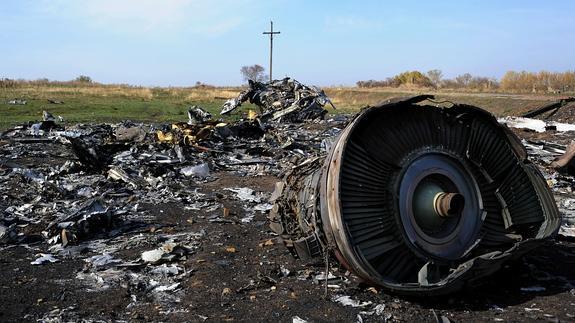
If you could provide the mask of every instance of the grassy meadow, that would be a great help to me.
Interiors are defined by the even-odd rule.
[[[41,87],[24,87],[4,89],[0,89],[0,128],[5,128],[28,121],[41,119],[43,110],[49,111],[53,114],[62,116],[67,122],[114,122],[124,120],[159,122],[180,121],[187,120],[186,110],[190,105],[197,104],[213,113],[218,113],[225,97],[232,97],[240,90],[165,88],[147,88],[120,86],[64,86],[60,87],[44,86]],[[17,98],[28,100],[26,105],[8,105],[7,101]],[[47,100],[55,100],[65,102],[62,104],[50,104]]]
[[[49,111],[53,114],[62,116],[68,123],[113,122],[124,120],[155,122],[187,121],[186,109],[192,105],[198,105],[207,110],[217,117],[222,105],[227,98],[235,97],[243,88],[232,88],[193,87],[185,88],[154,88],[123,86],[117,85],[78,84],[65,86],[41,85],[26,85],[10,88],[0,88],[0,129],[5,129],[14,125],[41,119],[43,110]],[[558,99],[558,95],[546,95],[457,92],[439,92],[399,90],[395,88],[372,88],[368,89],[351,87],[330,87],[324,89],[336,106],[338,110],[329,109],[329,113],[353,113],[368,105],[373,105],[391,97],[412,95],[426,93],[436,95],[437,100],[471,104],[484,108],[497,115],[514,115],[552,101]],[[6,102],[16,98],[27,100],[27,105],[10,105]],[[246,103],[237,113],[229,118],[234,118],[241,112],[255,107]],[[48,100],[64,101],[64,104],[50,104]]]

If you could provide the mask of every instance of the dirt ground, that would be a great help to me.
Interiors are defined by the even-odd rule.
[[[215,180],[190,186],[190,192],[202,193],[224,206],[210,211],[190,209],[185,202],[162,203],[157,205],[142,203],[138,211],[147,216],[138,227],[115,238],[129,246],[115,252],[114,257],[125,262],[138,261],[143,251],[155,248],[165,235],[198,234],[195,243],[198,247],[178,260],[177,264],[185,269],[176,292],[178,296],[167,301],[156,297],[149,285],[128,279],[99,288],[87,285],[81,274],[95,272],[85,259],[98,254],[88,243],[76,256],[59,257],[57,262],[31,266],[40,253],[51,253],[41,236],[45,223],[26,226],[27,243],[0,248],[0,265],[3,273],[0,278],[0,322],[119,321],[214,321],[234,321],[325,322],[377,322],[382,321],[405,322],[479,322],[498,321],[513,322],[548,321],[575,322],[575,241],[565,236],[551,241],[490,277],[481,286],[467,289],[455,295],[431,298],[405,298],[362,284],[332,261],[328,264],[330,273],[335,276],[327,287],[318,275],[325,273],[326,261],[306,262],[294,259],[267,226],[266,212],[257,212],[251,221],[242,221],[247,211],[244,203],[222,187],[248,187],[258,192],[271,193],[277,178],[269,175],[248,177],[225,171],[214,173]],[[11,162],[32,166],[43,164],[59,165],[75,157],[71,155],[34,153],[34,149],[46,149],[41,145],[30,145],[31,155]],[[155,265],[140,264],[123,268],[128,278],[141,274]],[[346,306],[336,300],[348,295],[358,306]],[[2,182],[15,190],[19,189],[18,183]],[[373,311],[375,305],[382,305],[378,314]],[[93,238],[112,239],[105,236]]]
[[[575,243],[571,241],[551,241],[528,256],[491,277],[481,287],[467,290],[455,295],[433,299],[408,299],[388,294],[352,280],[340,289],[328,289],[327,293],[322,283],[316,283],[311,279],[300,279],[303,272],[315,273],[323,271],[324,263],[305,263],[294,259],[287,251],[269,232],[264,215],[259,215],[250,223],[213,223],[201,218],[202,213],[183,210],[182,205],[168,204],[150,207],[149,211],[157,215],[153,222],[162,225],[162,231],[207,231],[201,248],[181,264],[192,274],[183,283],[185,295],[177,311],[166,313],[161,305],[149,300],[134,308],[126,308],[131,301],[129,288],[119,287],[101,291],[89,291],[74,277],[86,265],[82,261],[64,259],[56,263],[39,266],[30,266],[37,252],[43,250],[42,246],[28,248],[16,247],[0,251],[0,263],[4,273],[0,278],[1,321],[34,321],[44,318],[48,312],[61,313],[69,310],[70,314],[62,317],[73,320],[180,321],[292,321],[294,316],[311,321],[355,321],[362,309],[343,306],[331,300],[334,295],[348,295],[361,300],[385,305],[385,312],[391,321],[422,322],[436,322],[443,316],[455,322],[480,321],[524,322],[529,321],[575,321],[575,291],[569,283],[575,281]],[[221,181],[236,181],[257,190],[270,190],[274,177],[251,178],[222,177]],[[133,249],[122,252],[122,258],[135,259],[146,247]],[[230,201],[223,201],[231,210],[231,220],[236,222],[241,211]],[[264,281],[252,289],[241,290],[253,280],[259,280],[261,276],[271,277],[274,281]],[[281,265],[294,273],[284,277],[279,274]],[[363,321],[383,321],[383,317],[364,316]],[[218,189],[217,182],[205,188],[206,192]],[[224,296],[226,288],[232,289],[228,298]],[[338,275],[345,275],[345,271],[340,268]],[[143,290],[138,296],[147,299]],[[233,247],[236,251],[232,252],[225,247]]]

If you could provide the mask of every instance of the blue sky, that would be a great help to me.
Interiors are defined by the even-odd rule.
[[[143,85],[178,86],[192,85],[197,81],[217,85],[238,85],[242,83],[240,68],[245,65],[259,64],[268,67],[268,39],[260,33],[268,28],[270,18],[281,34],[274,39],[274,78],[291,76],[303,82],[322,86],[335,85],[353,85],[357,80],[383,79],[403,71],[441,69],[447,78],[465,73],[500,78],[507,70],[550,71],[575,70],[575,1],[568,0],[546,1],[497,1],[493,0],[473,1],[382,1],[224,0],[0,0],[0,77],[34,79],[70,80],[79,75],[88,75],[98,82]]]

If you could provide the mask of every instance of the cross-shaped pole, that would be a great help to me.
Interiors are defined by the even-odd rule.
[[[273,80],[272,77],[272,67],[273,47],[273,35],[276,34],[280,34],[280,32],[278,31],[274,32],[273,29],[273,21],[270,21],[270,31],[263,32],[264,35],[270,35],[270,54],[269,73],[269,80],[270,82]]]

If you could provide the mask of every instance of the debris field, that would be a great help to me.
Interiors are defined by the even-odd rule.
[[[296,168],[325,159],[339,135],[356,117],[348,115],[326,116],[324,106],[331,103],[321,90],[305,86],[290,78],[267,84],[250,83],[250,88],[225,104],[221,113],[229,113],[247,99],[261,107],[261,111],[248,113],[238,121],[222,122],[195,105],[188,110],[188,120],[172,124],[144,124],[127,121],[117,124],[68,124],[46,112],[43,119],[6,130],[0,135],[0,261],[4,273],[0,277],[0,321],[271,321],[294,322],[338,321],[356,322],[403,321],[445,322],[452,321],[575,321],[575,273],[571,268],[575,260],[575,185],[573,167],[575,106],[564,103],[546,119],[550,109],[523,119],[499,118],[518,136],[552,192],[562,219],[558,235],[504,266],[477,286],[441,296],[400,295],[365,282],[347,270],[331,253],[324,252],[318,257],[293,257],[284,242],[287,238],[271,230],[269,216],[279,198],[278,184]]]

